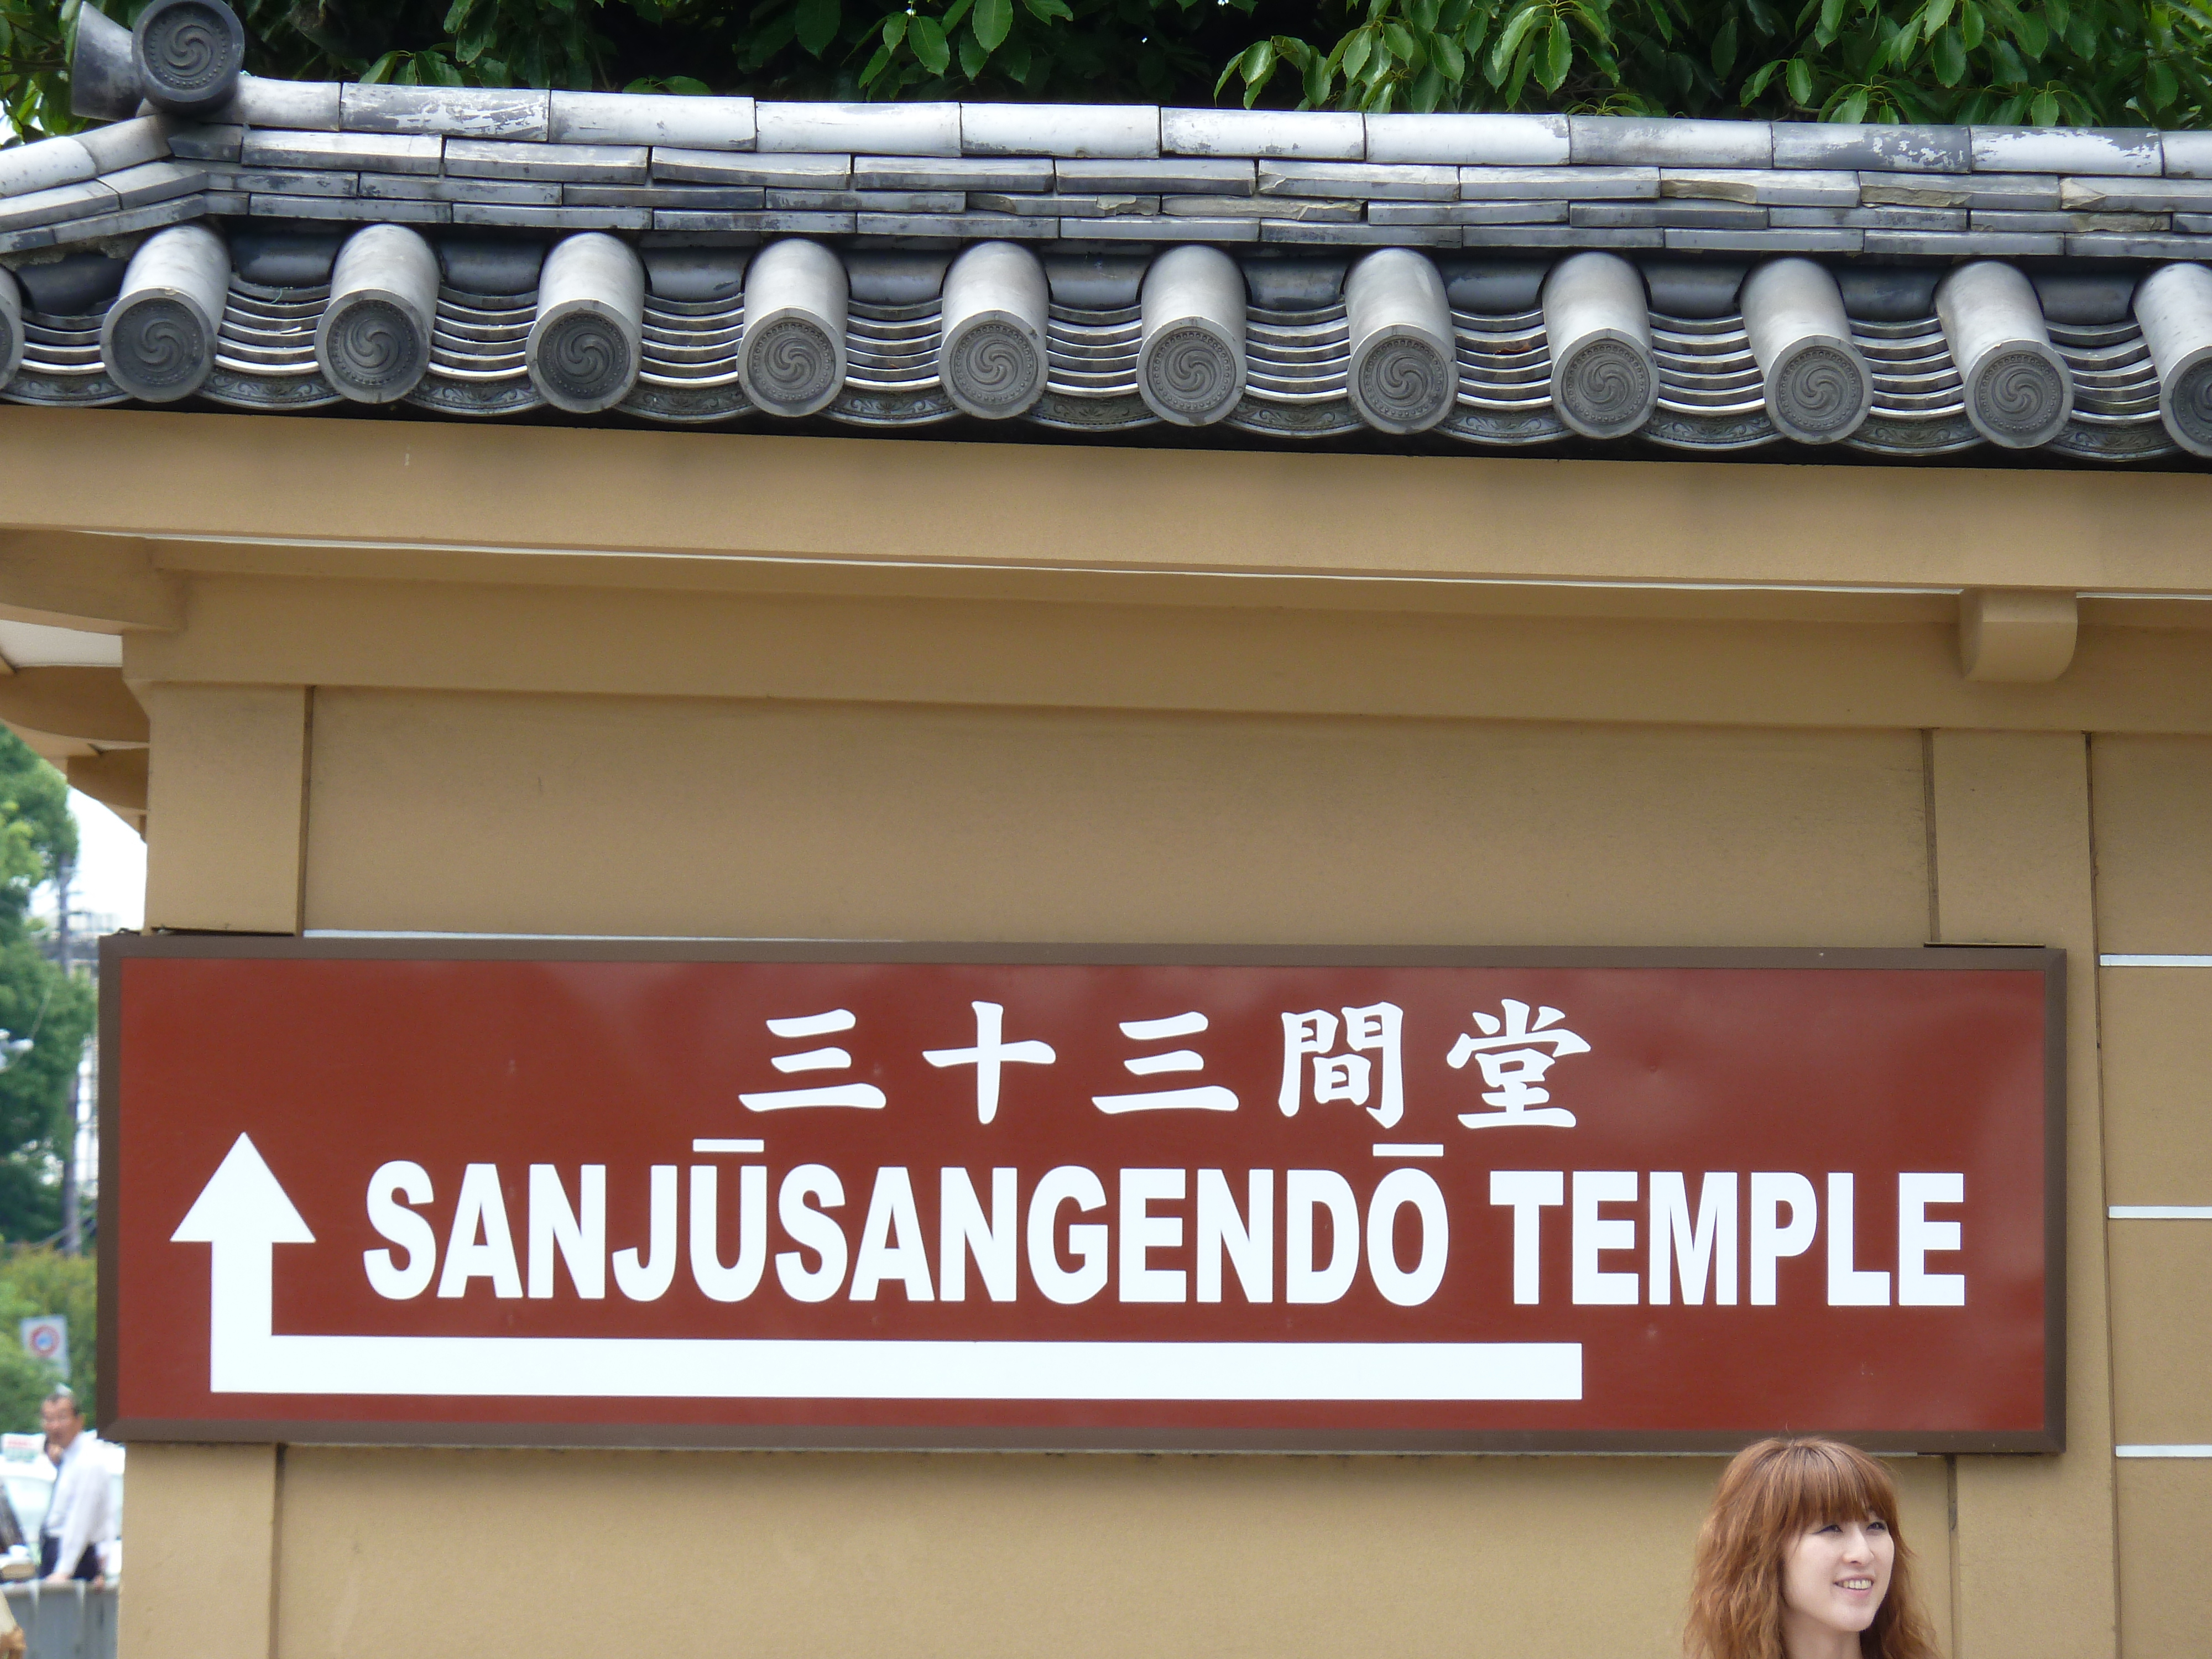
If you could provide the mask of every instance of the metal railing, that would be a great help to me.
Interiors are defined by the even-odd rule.
[[[118,1589],[115,1584],[92,1585],[75,1581],[58,1587],[34,1581],[8,1584],[3,1588],[9,1610],[27,1637],[27,1659],[116,1659]]]

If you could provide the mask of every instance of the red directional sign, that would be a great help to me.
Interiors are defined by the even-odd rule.
[[[154,938],[110,939],[103,953],[102,1289],[105,1421],[122,1437],[527,1443],[1455,1449],[1723,1448],[1777,1429],[1832,1431],[1897,1449],[2039,1450],[2060,1444],[2060,953],[2035,951],[1339,952]]]

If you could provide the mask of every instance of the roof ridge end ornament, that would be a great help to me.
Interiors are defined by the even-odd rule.
[[[2005,448],[2026,449],[2048,443],[2063,429],[2073,413],[2074,387],[2069,368],[2051,343],[2038,297],[2028,278],[2014,265],[1986,258],[1956,267],[1946,274],[1935,294],[1938,319],[1960,375],[1969,422],[1985,439]]]
[[[21,364],[26,343],[23,324],[23,296],[14,273],[0,267],[0,391],[10,383]]]
[[[1361,259],[1346,276],[1344,290],[1348,326],[1347,393],[1356,412],[1370,428],[1400,436],[1421,432],[1439,423],[1455,407],[1458,389],[1455,334],[1441,275],[1430,258],[1411,248],[1382,248]]]
[[[849,289],[847,270],[840,256],[819,242],[795,236],[772,242],[753,256],[746,272],[738,359],[738,379],[748,399],[771,414],[796,418],[817,413],[836,402],[846,382]]]
[[[232,100],[243,69],[246,35],[236,14],[222,0],[152,0],[129,29],[91,6],[81,7],[70,62],[72,113],[94,118],[123,120],[136,113],[142,100],[167,114],[198,118],[220,109]]]
[[[1768,417],[1784,436],[1806,444],[1828,444],[1848,439],[1865,422],[1872,408],[1874,388],[1871,373],[1855,342],[1837,280],[1826,268],[1802,256],[1770,260],[1755,268],[1742,285],[1739,304],[1752,350],[1761,371]]]
[[[1584,436],[1606,440],[1630,435],[1647,424],[1657,405],[1658,374],[1653,355],[1649,301],[1643,277],[1633,265],[1616,254],[1593,251],[1575,253],[1553,267],[1545,277],[1540,295],[1547,342],[1552,358],[1551,394],[1555,411],[1568,427]]]
[[[2187,452],[2201,457],[2212,457],[2212,270],[2199,264],[2179,263],[2159,267],[2137,283],[2131,306],[2159,376],[2160,418],[2169,434]]]
[[[629,395],[642,367],[645,270],[637,252],[627,243],[603,232],[584,232],[567,237],[548,252],[540,275],[536,313],[525,353],[531,381],[548,403],[572,413],[595,413],[613,407]]]
[[[1234,259],[1217,247],[1189,243],[1164,252],[1151,262],[1140,289],[1141,340],[1137,363],[1137,389],[1146,405],[1164,421],[1188,428],[1211,424],[1227,417],[1242,400],[1249,378],[1246,349],[1247,295],[1244,279]]]
[[[1034,252],[1007,240],[971,244],[953,261],[943,282],[940,317],[939,375],[945,394],[961,410],[982,419],[1002,420],[1022,415],[1042,397],[1048,376],[1048,326],[1050,294],[1042,266]]]
[[[118,298],[107,311],[100,330],[100,353],[110,380],[133,398],[153,403],[177,402],[198,390],[212,372],[232,273],[228,247],[213,228],[196,221],[162,230],[141,245],[129,263]]]
[[[435,322],[440,269],[436,255],[421,233],[401,224],[369,224],[353,234],[337,255],[331,280],[331,298],[316,328],[315,356],[325,377],[339,393],[356,403],[380,404],[398,401],[414,389],[428,368]]]

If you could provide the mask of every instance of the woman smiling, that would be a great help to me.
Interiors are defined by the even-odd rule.
[[[1853,1447],[1823,1439],[1770,1439],[1748,1447],[1729,1465],[1698,1537],[1686,1647],[1692,1659],[1941,1659],[1933,1632],[1914,1593],[1911,1555],[1899,1534],[1897,1497],[1893,1480],[1879,1462]]]

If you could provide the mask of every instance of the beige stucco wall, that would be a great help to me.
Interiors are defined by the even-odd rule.
[[[2115,1440],[2205,1438],[2202,1322],[2212,1236],[2104,1220],[2108,1202],[2212,1202],[2206,1059],[2212,970],[2094,969],[2099,950],[2212,951],[2212,881],[2200,852],[2212,787],[2212,631],[2188,602],[2087,600],[2076,663],[2052,685],[1985,686],[1960,678],[1948,582],[1990,579],[2180,592],[2197,561],[2203,480],[1917,471],[1222,456],[129,416],[99,430],[146,450],[147,489],[102,501],[102,527],[152,538],[81,602],[131,614],[125,664],[152,718],[150,923],[173,926],[1102,940],[1879,945],[2031,941],[2069,951],[2069,1450],[2057,1458],[1897,1461],[1936,1619],[1964,1659],[2159,1659],[2202,1643],[2187,1536],[2212,1522],[2211,1463],[2115,1462]],[[291,1659],[624,1650],[775,1655],[1668,1655],[1676,1644],[1692,1532],[1719,1465],[1704,1458],[1198,1458],[193,1449],[134,1447],[124,1659]],[[77,424],[43,423],[0,479],[70,476]],[[2144,533],[2110,532],[2134,501]]]
[[[2212,966],[2185,968],[2114,967],[2103,970],[2111,1163],[2109,1200],[2114,1206],[2212,1206]],[[2111,954],[2212,955],[2212,739],[2111,734],[2096,741],[2095,771],[2100,943]],[[2212,1220],[2115,1219],[2110,1223],[2115,1429],[2122,1444],[2212,1446]],[[2212,1593],[2185,1553],[2212,1522],[2212,1457],[2124,1459],[2118,1469],[2120,1606],[2128,1651],[2146,1656],[2202,1650],[2212,1612]]]
[[[1917,732],[1762,730],[380,691],[323,687],[313,693],[303,926],[322,927],[1101,939],[1913,945],[1924,937],[1929,903],[1923,745]],[[562,1647],[601,1601],[574,1578],[597,1553],[627,1554],[678,1592],[623,1591],[623,1638],[653,1651],[951,1655],[1309,1653],[1666,1653],[1677,1638],[1690,1540],[1717,1467],[1711,1459],[1299,1459],[343,1452],[289,1449],[277,1494],[276,1652],[285,1658],[362,1654],[384,1638],[385,1586],[408,1585],[410,1647],[436,1656]],[[1947,1466],[1931,1458],[1899,1462],[1942,1620],[1951,1617]],[[265,693],[208,692],[254,720]]]

